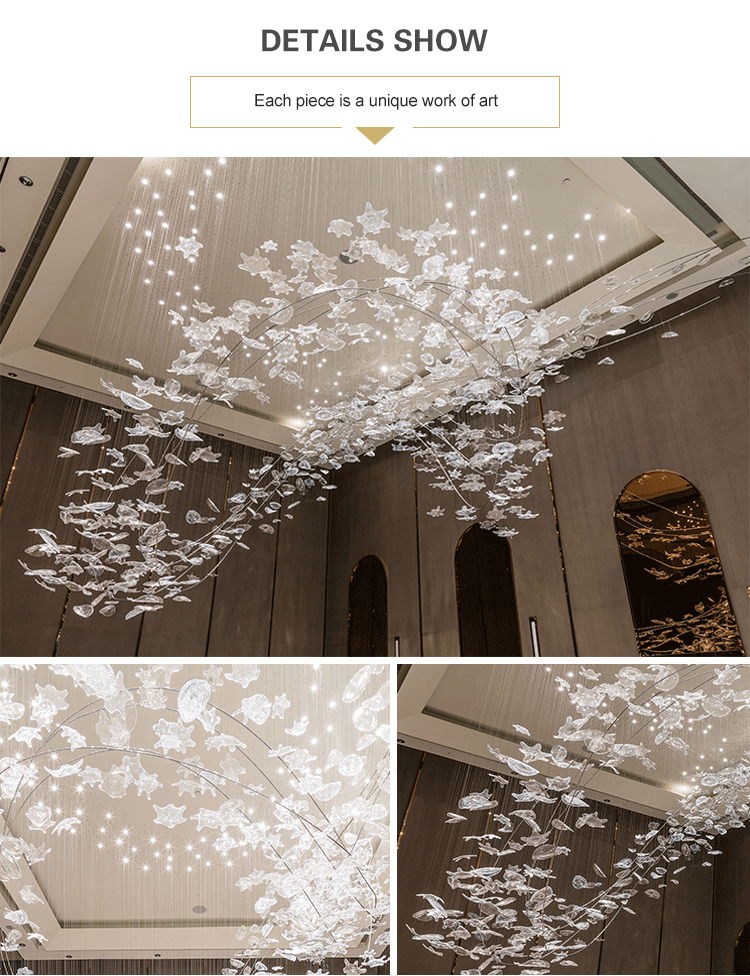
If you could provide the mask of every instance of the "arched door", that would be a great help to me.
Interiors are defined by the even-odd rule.
[[[620,494],[614,512],[615,525],[639,653],[643,656],[662,655],[743,655],[744,651],[736,620],[729,601],[724,576],[704,500],[695,486],[678,474],[668,471],[648,471],[631,481]]]
[[[387,592],[387,580],[385,567],[380,559],[373,555],[368,555],[361,559],[355,567],[350,580],[349,591],[348,642],[348,656],[388,656]]]
[[[477,524],[468,529],[459,540],[455,555],[455,566],[460,648],[462,656],[522,656],[521,641],[510,548],[508,541]]]

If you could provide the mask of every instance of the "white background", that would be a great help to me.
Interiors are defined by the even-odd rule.
[[[350,2],[257,4],[223,0],[132,0],[118,4],[101,0],[76,0],[64,6],[43,0],[31,5],[8,0],[0,17],[4,46],[0,113],[6,153],[21,155],[331,155],[748,155],[750,146],[746,116],[746,47],[750,17],[747,4],[724,0],[698,5],[657,0],[618,2],[494,2],[416,4],[407,2],[357,3]],[[339,131],[189,129],[189,76],[201,74],[561,75],[562,123],[560,130],[416,130],[393,119],[394,131],[374,147],[353,126],[374,124],[366,117]],[[387,42],[397,29],[488,28],[488,38],[482,53],[395,53],[389,42],[379,53],[262,53],[261,29],[306,28],[381,29]]]

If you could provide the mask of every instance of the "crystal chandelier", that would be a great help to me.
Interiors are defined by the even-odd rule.
[[[124,878],[149,880],[148,872],[223,872],[238,890],[249,921],[237,930],[238,949],[228,973],[264,972],[266,959],[306,960],[316,973],[329,956],[349,956],[346,973],[363,973],[386,962],[389,876],[388,725],[389,703],[388,676],[381,663],[362,667],[235,663],[228,666],[123,665],[120,672],[108,664],[59,662],[48,665],[6,664],[0,699],[0,722],[8,727],[6,753],[0,760],[0,793],[4,799],[0,851],[0,878],[18,907],[5,911],[4,955],[33,940],[42,946],[48,937],[35,919],[40,890],[29,867],[67,872],[58,849],[80,835],[83,846],[93,833],[106,857],[119,859]],[[153,822],[151,840],[137,849],[126,846],[144,826],[129,814],[137,805]],[[193,836],[197,860],[181,865],[174,837],[188,832]],[[99,796],[107,796],[108,819],[98,836],[95,811]],[[60,884],[63,878],[47,876],[48,884]],[[314,683],[299,687],[302,674]]]
[[[526,407],[544,392],[544,383],[565,381],[565,359],[586,357],[604,336],[617,343],[627,323],[651,319],[650,300],[639,300],[677,272],[707,263],[713,251],[701,251],[627,281],[608,275],[603,296],[570,316],[535,308],[523,294],[502,284],[507,272],[448,257],[451,224],[436,219],[424,231],[400,227],[398,238],[413,252],[409,257],[379,242],[378,234],[390,227],[386,211],[368,203],[355,221],[333,218],[327,229],[345,249],[336,258],[309,241],[292,243],[286,270],[272,265],[270,257],[279,247],[270,239],[241,257],[240,269],[265,284],[269,294],[258,302],[242,299],[220,309],[196,299],[189,313],[170,309],[164,328],[180,330],[185,346],[173,360],[166,380],[160,382],[135,358],[126,361],[135,370],[129,390],[102,379],[102,385],[128,413],[104,407],[102,421],[77,429],[57,456],[76,468],[76,487],[58,511],[67,531],[63,542],[48,526],[30,529],[39,538],[25,553],[46,560],[41,568],[21,562],[25,572],[44,588],[64,587],[74,595],[73,610],[82,617],[125,610],[127,618],[162,608],[168,600],[190,601],[189,592],[254,528],[271,535],[307,493],[325,502],[332,472],[388,443],[413,455],[418,470],[433,474],[432,486],[458,497],[457,518],[478,523],[501,536],[516,535],[515,521],[536,517],[525,505],[531,469],[551,456],[546,436],[559,429],[563,414],[552,410],[535,420]],[[264,387],[276,380],[300,390],[306,385],[298,365],[308,349],[321,354],[352,350],[387,326],[399,343],[416,343],[420,351],[383,364],[346,396],[327,390],[334,401],[315,406],[290,445],[247,472],[241,488],[221,506],[207,496],[177,524],[169,517],[170,499],[188,487],[195,470],[218,461],[221,455],[203,442],[198,424],[212,403],[228,407],[243,394],[268,402]],[[174,246],[186,261],[198,261],[208,248],[192,234]],[[352,264],[373,265],[373,277],[340,281],[336,272]],[[436,505],[428,515],[442,517],[446,508]]]
[[[523,976],[548,971],[552,965],[576,966],[575,958],[621,911],[635,915],[640,896],[658,899],[693,860],[711,867],[717,837],[750,821],[750,749],[731,759],[712,756],[718,767],[698,773],[664,821],[649,822],[647,832],[635,835],[627,848],[632,854],[611,865],[586,864],[571,882],[579,896],[561,897],[554,886],[562,858],[576,858],[576,870],[583,859],[589,831],[603,828],[608,821],[590,809],[585,788],[597,770],[616,770],[631,759],[648,769],[657,768],[643,739],[686,755],[691,749],[681,730],[750,709],[749,665],[710,669],[699,666],[650,665],[644,669],[624,666],[609,683],[595,670],[577,667],[575,683],[557,676],[558,689],[569,701],[574,711],[554,736],[559,743],[546,750],[525,727],[513,726],[521,736],[518,758],[487,746],[500,765],[521,781],[510,812],[496,813],[502,788],[512,789],[509,780],[499,773],[491,774],[489,788],[463,796],[446,823],[464,824],[467,854],[447,871],[448,884],[466,899],[468,908],[447,908],[443,898],[429,893],[420,895],[430,906],[413,914],[428,930],[409,927],[414,938],[434,953],[455,952],[477,964],[463,973],[501,973],[508,964],[518,968]],[[560,770],[555,776],[545,776],[537,765],[546,763]]]

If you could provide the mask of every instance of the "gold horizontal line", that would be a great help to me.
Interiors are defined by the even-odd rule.
[[[512,129],[550,129],[561,128],[560,124],[553,126],[516,126],[512,125],[500,126],[411,126],[415,129]]]
[[[554,75],[512,75],[508,76],[482,75],[429,75],[425,76],[417,75],[249,75],[217,75],[201,76],[191,75],[190,79],[197,78],[412,78],[416,79],[423,78],[556,78],[560,80],[562,76]]]
[[[205,125],[199,126],[190,124],[190,128],[218,128],[241,129],[342,129],[344,126],[238,126],[216,125]]]

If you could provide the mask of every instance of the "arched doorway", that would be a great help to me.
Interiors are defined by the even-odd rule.
[[[367,555],[357,563],[352,573],[349,585],[348,646],[348,656],[388,656],[387,593],[387,579],[385,567],[380,559],[373,555]]]
[[[521,656],[522,652],[510,546],[507,540],[477,524],[468,529],[462,536],[456,548],[455,566],[460,648],[462,656]]]
[[[623,490],[616,503],[614,514],[615,526],[639,653],[643,656],[662,655],[743,655],[744,651],[736,620],[729,601],[724,576],[704,500],[696,487],[680,475],[669,471],[648,471],[632,480]]]

